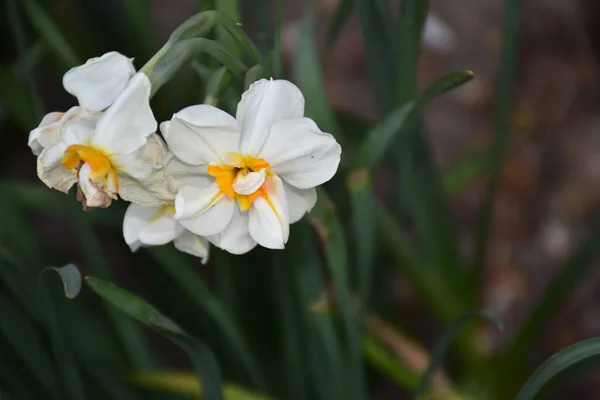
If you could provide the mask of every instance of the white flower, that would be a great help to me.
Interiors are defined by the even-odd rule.
[[[161,130],[172,152],[185,163],[195,166],[187,172],[188,178],[175,198],[175,218],[190,231],[205,237],[215,245],[236,255],[250,251],[257,243],[267,248],[282,249],[289,237],[289,224],[297,221],[314,206],[316,199],[315,187],[331,179],[337,170],[340,160],[341,148],[332,135],[322,132],[312,120],[304,117],[304,99],[299,89],[287,80],[263,80],[253,84],[243,96],[238,106],[236,118],[212,106],[200,105],[188,107],[175,114],[171,120],[161,124]]]
[[[157,173],[162,166],[162,144],[155,134],[157,124],[149,105],[150,82],[143,73],[132,74],[131,61],[116,53],[108,53],[68,72],[63,79],[65,88],[77,96],[81,107],[72,112],[73,117],[64,123],[65,116],[53,114],[46,116],[39,133],[30,143],[34,143],[41,151],[38,158],[38,176],[47,186],[66,192],[78,181],[78,197],[86,207],[108,207],[118,194],[124,199],[146,206],[157,205],[156,197],[166,197],[170,195],[166,181]],[[149,191],[157,196],[148,196]],[[99,111],[108,107],[103,113]]]
[[[59,140],[61,131],[67,123],[83,119],[99,117],[101,111],[110,106],[123,91],[128,81],[135,73],[135,69],[130,59],[116,52],[109,52],[100,57],[90,59],[83,65],[71,69],[63,76],[63,85],[68,92],[77,97],[80,106],[73,107],[66,112],[51,112],[44,117],[38,127],[30,132],[28,143],[35,155],[39,155],[43,149],[56,144]]]
[[[206,239],[191,232],[182,226],[174,217],[175,210],[174,205],[174,194],[171,201],[166,201],[163,205],[155,207],[143,207],[134,203],[130,204],[125,214],[123,225],[123,232],[124,238],[132,251],[136,251],[141,246],[162,245],[172,241],[177,249],[200,258],[203,265],[208,260],[209,252],[209,244]],[[169,154],[165,154],[166,168],[169,173],[167,179],[174,177],[176,186],[182,183],[188,178],[187,173],[190,167]]]

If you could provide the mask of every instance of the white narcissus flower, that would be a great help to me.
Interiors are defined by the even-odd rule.
[[[123,91],[129,80],[136,72],[131,59],[116,52],[109,52],[100,57],[89,59],[85,64],[71,69],[63,76],[63,85],[67,92],[77,97],[79,105],[71,108],[66,112],[51,112],[44,117],[39,126],[30,132],[28,143],[35,155],[39,155],[43,149],[54,145],[58,143],[61,131],[67,123],[89,118],[97,118],[103,110],[109,107]]]
[[[163,245],[172,241],[177,249],[200,258],[203,265],[208,260],[209,252],[209,244],[206,239],[193,233],[182,226],[174,217],[175,210],[174,203],[175,197],[174,193],[170,201],[165,201],[162,205],[154,207],[143,207],[135,203],[131,203],[126,211],[123,223],[123,232],[124,238],[132,251],[136,251],[141,246]],[[173,178],[175,185],[183,184],[188,178],[187,172],[191,166],[186,165],[169,154],[165,154],[164,158],[168,174],[167,179]]]
[[[150,83],[147,77],[142,73],[137,73],[131,77],[119,95],[105,111],[94,116],[70,121],[61,127],[54,143],[43,149],[38,158],[38,176],[47,186],[66,192],[78,182],[78,197],[86,207],[108,207],[118,194],[124,199],[146,206],[157,205],[156,197],[170,197],[167,183],[160,173],[162,165],[162,144],[155,133],[157,125],[149,105]],[[83,98],[99,107],[109,101],[101,97],[94,103],[94,96]],[[147,196],[148,192],[152,192],[155,196]],[[100,84],[92,80],[94,85]]]
[[[175,114],[171,120],[161,124],[161,131],[175,156],[190,165],[185,183],[178,192],[175,201],[175,216],[185,228],[208,239],[213,244],[234,254],[241,254],[249,251],[258,244],[267,248],[282,249],[288,240],[290,224],[297,221],[315,205],[316,199],[315,187],[331,179],[337,170],[340,160],[341,148],[332,135],[322,132],[312,120],[304,117],[304,99],[299,89],[289,81],[264,79],[254,83],[242,96],[235,118],[215,107],[202,105],[188,107]]]

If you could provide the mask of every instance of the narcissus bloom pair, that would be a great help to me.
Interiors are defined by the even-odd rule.
[[[162,123],[160,129],[169,149],[155,132],[157,125],[149,105],[150,82],[144,74],[135,72],[131,60],[115,52],[106,54],[68,72],[63,79],[64,87],[79,99],[79,105],[64,113],[49,113],[30,134],[29,145],[38,157],[38,175],[47,186],[66,192],[77,182],[78,196],[86,208],[106,207],[118,196],[132,203],[124,218],[124,236],[133,251],[142,245],[158,245],[173,241],[178,249],[205,259],[208,255],[207,241],[234,254],[246,253],[258,244],[268,248],[283,249],[289,235],[289,224],[299,221],[316,203],[316,187],[332,178],[340,163],[341,148],[332,135],[322,132],[312,120],[304,117],[304,99],[299,89],[288,81],[263,79],[254,83],[242,96],[235,118],[218,108],[207,105],[190,106],[174,114],[171,120]]]

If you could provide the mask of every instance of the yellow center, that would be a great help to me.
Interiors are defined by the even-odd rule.
[[[226,158],[226,163],[219,166],[213,165],[208,166],[208,173],[216,178],[216,182],[219,188],[228,198],[237,200],[239,206],[242,211],[247,211],[255,199],[260,196],[267,198],[266,188],[264,184],[254,192],[248,195],[242,195],[235,192],[233,186],[239,177],[245,175],[250,172],[259,172],[264,169],[269,173],[270,165],[263,159],[258,159],[248,156],[244,156],[237,154],[228,154]]]
[[[95,183],[102,183],[104,191],[108,186],[107,180],[110,178],[116,191],[118,191],[119,183],[115,168],[104,151],[92,147],[77,144],[68,147],[62,159],[62,163],[64,167],[71,170],[75,170],[78,175],[79,168],[83,163],[87,163],[92,171],[90,175],[91,180]]]

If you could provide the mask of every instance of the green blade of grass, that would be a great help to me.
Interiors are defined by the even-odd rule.
[[[39,5],[35,0],[21,0],[28,15],[30,21],[46,44],[50,50],[50,54],[56,58],[62,65],[66,69],[71,68],[82,63],[79,58],[64,36],[61,32],[58,26]]]
[[[409,390],[413,390],[417,388],[419,384],[419,378],[417,374],[390,354],[387,350],[383,348],[371,337],[367,336],[363,340],[362,346],[365,359],[372,367],[376,369],[385,376],[392,382],[401,387]]]
[[[369,173],[365,170],[360,169],[352,172],[348,177],[348,181],[347,185],[350,193],[350,200],[352,212],[352,219],[354,227],[355,239],[357,274],[359,303],[360,302],[358,317],[362,319],[362,313],[369,305],[373,263],[375,238],[375,208],[376,206]]]
[[[168,274],[178,283],[181,288],[197,306],[211,316],[239,358],[254,386],[266,393],[266,386],[261,369],[235,321],[231,317],[219,298],[211,292],[205,283],[198,276],[194,274],[188,261],[180,252],[168,246],[147,249],[164,270]]]
[[[484,151],[474,153],[466,156],[460,161],[443,174],[443,185],[446,192],[450,196],[457,193],[479,176],[486,176],[490,170],[490,163],[489,150],[487,149]]]
[[[582,278],[589,269],[593,267],[600,251],[600,224],[597,224],[592,233],[581,247],[565,264],[562,270],[552,281],[542,296],[537,302],[531,315],[517,334],[506,352],[507,356],[504,362],[504,370],[511,371],[522,367],[522,362],[529,350],[539,340],[539,332],[543,332],[549,323],[556,314],[567,297],[572,291],[576,284],[580,283]]]
[[[14,306],[10,300],[3,295],[0,295],[0,307],[2,310],[4,323],[0,323],[0,331],[5,340],[13,347],[33,374],[42,384],[47,394],[52,398],[59,398],[60,391],[62,390],[58,384],[58,378],[55,367],[47,351],[43,344],[42,336],[27,316],[22,313]],[[1,268],[6,268],[3,264]]]
[[[238,0],[217,0],[215,5],[216,10],[230,18],[237,23],[240,23],[241,19],[241,14]],[[242,49],[237,46],[235,40],[225,28],[219,26],[216,30],[217,41],[230,50],[234,54],[239,57],[242,55]]]
[[[389,33],[389,27],[386,26],[386,19],[390,14],[386,16],[381,15],[379,7],[376,3],[376,0],[355,0],[355,6],[363,35],[365,43],[368,69],[369,75],[376,97],[376,101],[381,114],[385,115],[397,105],[396,86],[397,88],[397,62],[396,58],[397,52],[393,44],[393,40]],[[386,63],[381,61],[386,59]]]
[[[505,5],[503,46],[496,85],[494,112],[494,136],[490,151],[491,175],[487,183],[486,194],[478,212],[476,231],[475,251],[473,261],[473,286],[479,285],[481,281],[486,262],[487,252],[492,227],[494,203],[498,185],[502,174],[502,160],[509,143],[509,124],[516,64],[517,44],[517,33],[519,17],[519,0],[506,0]]]
[[[310,214],[314,226],[322,228],[318,232],[323,243],[325,256],[330,274],[332,278],[337,299],[339,303],[346,339],[348,358],[347,393],[348,399],[360,399],[365,397],[365,387],[360,342],[359,328],[355,318],[355,312],[351,299],[348,278],[348,262],[346,252],[347,248],[344,232],[336,212],[335,207],[324,190],[317,190],[318,200],[316,205]]]
[[[86,277],[86,282],[91,289],[103,299],[130,317],[162,334],[179,346],[187,353],[197,374],[203,385],[203,398],[210,400],[223,400],[222,390],[221,375],[217,361],[211,349],[201,341],[188,335],[172,321],[163,315],[153,307],[138,297],[114,285],[94,277]]]
[[[431,359],[428,367],[422,378],[414,396],[416,400],[425,394],[428,389],[435,372],[440,367],[445,356],[452,342],[463,325],[473,318],[478,317],[484,318],[495,325],[498,329],[502,330],[504,329],[504,325],[497,315],[486,311],[479,311],[468,313],[459,317],[448,326],[441,337],[437,342],[433,350]]]
[[[57,304],[59,300],[56,296],[51,295],[48,285],[43,283],[42,278],[48,274],[40,273],[39,298],[39,304],[42,309],[51,344],[59,371],[62,376],[64,383],[64,387],[67,393],[68,398],[74,400],[85,400],[84,385],[80,370],[71,348],[68,344],[68,336],[61,327]]]
[[[314,28],[314,7],[312,3],[306,8],[301,28],[299,37],[293,59],[293,75],[294,81],[302,91],[306,100],[306,115],[315,120],[321,129],[334,135],[343,148],[345,141],[332,108],[328,100],[318,54],[315,43]]]
[[[20,12],[18,11],[16,0],[9,0],[6,4],[9,25],[16,43],[19,55],[19,59],[17,62],[21,63],[20,59],[27,56],[27,46],[24,27]],[[29,94],[35,114],[37,119],[41,119],[43,114],[43,108],[41,99],[33,74],[32,75],[33,69],[24,69],[23,74],[27,81],[28,85]]]
[[[127,353],[132,366],[139,369],[148,369],[156,367],[156,363],[144,336],[131,321],[111,307],[106,307],[106,311],[123,346],[124,351]],[[80,220],[79,215],[72,217],[72,223],[75,230],[77,239],[83,252],[88,268],[92,273],[105,279],[112,279],[112,273],[107,259],[105,258],[103,249],[92,227],[85,221]]]
[[[579,342],[560,351],[544,362],[531,376],[524,385],[515,398],[515,400],[533,400],[546,383],[561,372],[570,367],[589,358],[600,356],[600,337],[596,337]]]
[[[348,20],[354,10],[354,0],[339,0],[332,22],[329,28],[327,35],[327,43],[330,48],[333,45],[338,37],[341,30]]]

